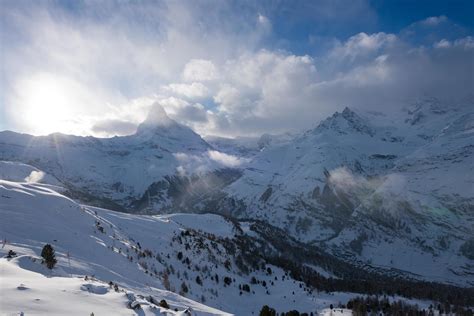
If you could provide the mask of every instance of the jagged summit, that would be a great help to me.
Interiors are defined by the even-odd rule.
[[[160,104],[156,103],[155,102],[152,106],[151,110],[150,110],[146,119],[144,122],[145,124],[162,125],[168,125],[174,123],[176,123],[171,119],[170,119],[166,112]]]
[[[231,142],[227,153],[207,143],[189,128],[170,119],[162,108],[155,106],[141,128],[142,134],[106,139],[72,138],[56,147],[53,136],[40,137],[0,132],[0,160],[17,161],[28,163],[67,184],[70,196],[107,208],[144,213],[208,212],[225,214],[239,219],[263,221],[284,230],[286,234],[308,244],[318,246],[357,266],[387,267],[386,274],[399,273],[429,280],[469,286],[474,285],[474,277],[468,268],[472,266],[472,215],[469,211],[474,199],[472,188],[473,144],[474,129],[472,105],[465,101],[459,111],[450,110],[444,114],[428,113],[429,117],[415,125],[403,123],[410,114],[402,112],[390,117],[377,116],[342,107],[322,122],[319,127],[287,139],[262,136],[264,151],[258,148],[258,139]],[[23,181],[34,169],[23,169],[17,178]],[[248,154],[240,147],[254,145],[253,153]],[[236,171],[221,166],[239,166],[237,162],[245,161]],[[10,205],[11,199],[4,197],[4,205]],[[0,166],[5,174],[10,170]],[[93,219],[88,231],[95,226]]]
[[[367,134],[374,137],[375,132],[367,120],[363,118],[356,113],[348,107],[345,107],[341,113],[336,111],[331,117],[329,117],[320,123],[316,129],[317,131],[326,130],[332,130],[337,132],[341,134],[348,134],[353,132],[357,132],[363,134]]]
[[[346,118],[349,118],[357,116],[357,114],[352,110],[348,107],[346,106],[342,112],[341,115]],[[336,113],[338,113],[337,111]]]
[[[166,112],[163,108],[159,103],[155,102],[152,106],[146,118],[139,126],[136,133],[141,133],[148,130],[158,128],[168,128],[179,125],[178,123],[170,118],[169,117]]]
[[[154,102],[145,120],[138,126],[137,131],[133,138],[140,143],[144,142],[153,144],[165,148],[171,152],[178,152],[190,150],[201,152],[207,150],[210,146],[196,133],[189,127],[179,123],[169,117],[166,112],[160,104]]]

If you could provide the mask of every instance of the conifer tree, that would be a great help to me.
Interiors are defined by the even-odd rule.
[[[46,265],[48,269],[53,269],[53,268],[57,262],[56,258],[55,257],[55,252],[53,248],[50,244],[46,244],[43,248],[41,254],[44,260],[43,261]]]
[[[264,305],[261,310],[259,314],[261,316],[276,316],[276,311],[272,308],[267,305]]]

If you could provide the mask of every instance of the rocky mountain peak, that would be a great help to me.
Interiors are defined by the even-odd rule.
[[[151,108],[145,120],[139,126],[137,131],[138,133],[157,128],[164,128],[162,127],[168,128],[175,125],[179,125],[175,121],[170,118],[169,117],[166,112],[160,104],[154,103]]]
[[[366,120],[346,106],[342,112],[336,112],[330,117],[321,122],[317,129],[318,130],[332,130],[337,132],[341,134],[347,134],[355,132],[372,136],[376,133]]]
[[[155,102],[152,106],[145,120],[138,127],[135,137],[139,142],[151,142],[172,151],[179,150],[206,150],[211,146],[189,127],[179,123],[170,118],[162,106]]]

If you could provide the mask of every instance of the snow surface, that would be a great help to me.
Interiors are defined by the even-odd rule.
[[[10,260],[0,259],[1,282],[0,289],[2,296],[0,300],[2,315],[18,315],[22,312],[26,315],[91,315],[92,312],[96,315],[135,315],[134,311],[127,307],[129,300],[125,292],[115,292],[108,284],[95,280],[85,280],[81,277],[64,277],[50,276],[37,258],[35,263],[30,256],[21,256]],[[142,307],[140,315],[181,315],[181,313],[152,305],[142,299],[140,303]],[[27,263],[30,269],[25,269],[20,266]],[[43,273],[31,271],[32,266]],[[209,313],[200,313],[211,315],[209,308]]]
[[[177,245],[171,243],[174,236],[178,236],[181,231],[191,228],[220,236],[231,238],[236,233],[231,224],[218,215],[179,214],[162,216],[145,216],[125,214],[78,204],[51,189],[35,184],[0,180],[0,227],[3,243],[0,253],[4,255],[11,249],[20,256],[10,260],[0,258],[1,274],[2,310],[12,313],[23,311],[28,314],[41,314],[47,312],[58,316],[69,310],[70,314],[108,314],[112,311],[129,315],[134,313],[126,305],[130,301],[124,293],[130,292],[139,299],[144,314],[149,315],[159,314],[155,306],[143,299],[151,295],[157,300],[165,299],[173,307],[182,311],[190,307],[195,315],[224,315],[228,312],[237,315],[249,315],[257,313],[265,303],[279,310],[286,310],[291,306],[303,311],[314,311],[351,298],[354,294],[343,293],[337,294],[309,293],[303,290],[304,285],[288,277],[282,278],[285,274],[281,269],[271,266],[273,275],[258,271],[253,274],[257,279],[275,283],[268,295],[264,286],[251,285],[253,293],[244,293],[239,296],[238,284],[250,284],[250,277],[224,268],[222,263],[227,257],[217,258],[217,267],[205,254],[196,249],[176,249]],[[127,255],[132,254],[138,243],[144,248],[160,255],[176,272],[180,271],[181,279],[176,273],[168,275],[173,290],[178,291],[180,283],[185,280],[191,291],[185,295],[196,300],[206,297],[204,305],[164,289],[163,279],[145,272],[140,262],[146,262],[150,270],[164,271],[166,267],[153,258],[146,258],[141,261],[129,262]],[[222,281],[217,284],[195,270],[188,270],[176,257],[178,250],[182,252],[198,265],[212,267],[212,273],[221,277],[228,276],[235,280],[231,286],[224,286]],[[39,253],[45,243],[53,244],[59,264],[51,271],[46,269],[40,262]],[[117,283],[124,292],[116,293],[108,287],[109,280]],[[203,286],[197,285],[194,281],[197,275],[201,275]],[[106,233],[101,233],[95,225],[98,220]],[[84,280],[85,275],[94,276],[94,280]],[[182,278],[184,271],[189,274],[189,279]],[[18,290],[18,285],[28,289]]]
[[[1,256],[13,249],[20,257],[0,260],[1,312],[63,315],[66,307],[69,314],[135,314],[126,304],[139,302],[142,306],[141,314],[158,314],[159,308],[145,298],[151,295],[156,300],[164,299],[181,313],[189,307],[195,315],[255,315],[265,303],[281,312],[294,308],[303,312],[320,311],[327,316],[329,304],[344,303],[356,294],[311,292],[273,265],[271,276],[262,270],[245,275],[235,268],[235,262],[221,244],[212,245],[216,238],[232,239],[243,233],[253,234],[244,221],[241,232],[222,216],[208,214],[132,215],[79,204],[61,194],[65,187],[75,186],[123,205],[142,196],[151,184],[175,175],[190,175],[226,167],[225,160],[246,162],[232,166],[242,168],[243,176],[223,189],[222,195],[246,206],[238,216],[264,220],[285,230],[300,240],[320,246],[335,255],[355,264],[354,256],[365,265],[402,273],[417,278],[468,286],[474,285],[473,262],[459,251],[467,240],[474,238],[472,206],[474,202],[474,141],[472,104],[443,108],[434,100],[423,100],[406,111],[390,118],[379,114],[359,114],[347,109],[330,117],[315,128],[290,139],[284,138],[261,146],[245,140],[240,145],[249,149],[240,161],[238,150],[228,140],[220,140],[210,145],[190,129],[170,120],[162,110],[156,109],[140,127],[135,135],[102,139],[55,134],[41,138],[6,131],[0,133],[0,160],[0,175],[0,237],[2,241]],[[38,257],[45,243],[53,244],[59,264],[51,271],[45,269]],[[251,285],[251,292],[240,291],[238,286],[249,283],[252,276],[261,283]],[[180,235],[193,230],[191,241],[178,242]],[[108,281],[116,282],[123,291],[110,291]],[[225,286],[222,280],[226,276],[232,278],[232,285]],[[183,281],[188,287],[188,293],[179,292]],[[321,267],[311,267],[324,275],[330,275]],[[152,256],[141,256],[144,250],[149,250]],[[173,201],[164,199],[157,208]],[[226,154],[209,154],[220,149]],[[178,259],[179,253],[190,260]],[[231,262],[230,268],[225,268],[227,259]],[[195,282],[199,275],[202,285]],[[361,245],[350,246],[359,240]],[[216,283],[215,273],[221,281]]]
[[[60,185],[60,183],[57,179],[50,175],[30,165],[18,162],[8,161],[0,161],[0,179],[11,181],[21,182],[44,183],[55,185]]]
[[[321,316],[352,316],[352,310],[341,308],[336,308],[332,309],[326,308],[327,309],[323,309],[319,314]]]
[[[461,252],[462,245],[474,238],[474,129],[473,99],[445,105],[434,99],[425,99],[415,103],[402,112],[389,116],[378,113],[356,113],[348,108],[331,116],[312,129],[292,137],[253,139],[235,140],[209,139],[210,144],[190,129],[171,120],[158,108],[140,127],[135,135],[103,139],[56,134],[40,137],[0,131],[0,159],[9,161],[0,163],[0,176],[6,180],[30,183],[0,182],[1,233],[18,253],[37,256],[45,242],[51,242],[57,250],[59,261],[56,271],[60,276],[94,274],[103,281],[114,280],[134,292],[143,293],[143,283],[163,290],[162,278],[146,274],[136,261],[130,264],[125,251],[133,253],[138,241],[181,271],[181,276],[170,274],[170,283],[178,293],[185,266],[175,256],[185,248],[172,243],[174,237],[187,228],[231,239],[236,233],[231,223],[216,215],[185,215],[140,216],[123,214],[79,204],[61,195],[61,186],[77,188],[125,206],[145,196],[152,184],[177,176],[191,176],[226,167],[225,161],[241,162],[232,165],[243,173],[239,179],[226,185],[219,194],[226,203],[196,199],[196,204],[183,207],[180,212],[221,212],[247,218],[263,220],[282,229],[302,241],[318,246],[347,261],[423,279],[465,286],[474,286],[473,261]],[[307,295],[294,280],[278,281],[268,296],[263,287],[255,287],[255,295],[240,294],[236,285],[249,282],[249,277],[222,268],[224,258],[218,258],[218,274],[228,274],[236,279],[232,287],[224,287],[205,278],[202,290],[194,281],[199,272],[191,269],[187,283],[192,285],[187,296],[198,302],[204,297],[207,305],[241,315],[257,312],[262,302],[281,310],[296,303],[303,311],[328,307],[316,300],[322,296]],[[191,259],[209,267],[216,266],[208,257],[195,251]],[[153,204],[153,210],[158,211],[174,203],[172,197],[167,196]],[[161,262],[152,262],[160,273],[168,268]],[[97,231],[96,220],[105,228],[106,235]],[[269,282],[270,277],[261,272],[256,277]],[[168,295],[178,304],[182,298]],[[65,256],[69,251],[71,266]],[[243,232],[250,233],[244,223]]]
[[[59,134],[38,137],[6,131],[0,133],[0,159],[11,161],[20,161],[24,163],[33,164],[45,172],[53,175],[74,188],[116,201],[124,205],[142,197],[145,191],[152,183],[162,180],[167,176],[173,176],[183,174],[204,173],[215,169],[228,167],[222,160],[213,159],[217,152],[198,135],[189,128],[169,119],[158,105],[150,114],[146,121],[139,126],[136,134],[122,137],[104,138],[82,137]],[[6,169],[7,165],[1,165],[1,170]]]
[[[354,255],[370,265],[399,271],[418,278],[462,285],[474,285],[474,275],[468,271],[474,266],[474,262],[460,252],[461,245],[474,237],[472,205],[474,205],[474,125],[473,100],[453,105],[440,104],[436,99],[426,99],[415,103],[412,108],[389,117],[379,113],[356,113],[348,108],[326,119],[315,128],[300,135],[290,142],[261,151],[245,168],[243,176],[224,189],[228,196],[242,203],[245,207],[239,209],[239,216],[260,219],[282,228],[303,241],[327,247],[337,256],[346,257],[352,262]],[[361,249],[348,254],[348,245],[360,236],[366,236],[361,242]]]

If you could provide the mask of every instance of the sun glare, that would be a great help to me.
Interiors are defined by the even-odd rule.
[[[47,74],[41,74],[22,81],[19,85],[21,92],[18,103],[20,119],[25,127],[34,134],[41,135],[49,134],[55,132],[74,133],[77,128],[74,123],[74,110],[73,105],[75,93],[72,84],[66,80]]]

